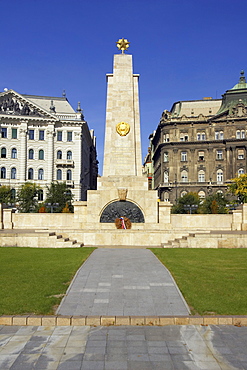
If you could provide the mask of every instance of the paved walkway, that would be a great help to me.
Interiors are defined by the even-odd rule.
[[[240,370],[247,369],[247,327],[221,326],[193,326],[139,327],[99,327],[93,328],[87,327],[34,327],[0,326],[0,370],[7,370],[112,370],[201,370]]]
[[[97,249],[92,253],[88,259],[79,270],[71,284],[64,299],[58,309],[56,314],[67,315],[83,315],[146,316],[150,315],[155,316],[169,315],[174,316],[185,315],[189,315],[189,309],[176,284],[169,272],[150,250],[144,249]]]

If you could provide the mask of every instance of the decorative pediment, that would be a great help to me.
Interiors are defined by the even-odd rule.
[[[47,112],[43,109],[28,100],[21,95],[12,90],[9,90],[0,94],[0,115],[15,116],[24,116],[45,118],[56,119],[53,115]]]

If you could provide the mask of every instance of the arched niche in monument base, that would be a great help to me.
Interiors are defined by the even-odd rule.
[[[115,201],[106,206],[106,207],[102,212],[100,219],[100,223],[114,223],[117,217],[118,218],[123,217],[127,217],[131,222],[132,223],[143,223],[145,222],[143,213],[141,209],[134,203],[129,201],[124,201],[118,200],[120,201]]]

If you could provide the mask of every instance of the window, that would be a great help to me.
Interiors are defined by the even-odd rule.
[[[6,168],[5,167],[1,167],[1,179],[6,179]]]
[[[241,130],[241,138],[245,138],[245,130]]]
[[[1,137],[3,138],[7,138],[7,128],[1,128]]]
[[[17,128],[12,128],[12,139],[17,139]]]
[[[62,152],[63,151],[59,150],[57,152],[57,159],[62,159]]]
[[[67,160],[72,160],[72,153],[73,152],[69,151],[67,153]]]
[[[34,150],[33,149],[29,149],[28,156],[29,159],[34,159]]]
[[[241,137],[241,132],[242,131],[238,130],[236,132],[236,139],[240,139]]]
[[[44,180],[44,170],[43,169],[39,169],[38,172],[38,180]]]
[[[44,130],[39,130],[39,140],[44,140]]]
[[[57,141],[62,141],[62,131],[57,131]]]
[[[181,173],[181,181],[184,182],[188,182],[188,172],[185,170],[184,169]]]
[[[238,159],[244,159],[244,149],[238,149]]]
[[[245,173],[243,168],[240,168],[238,171],[238,178],[241,174],[242,175]]]
[[[167,133],[168,134],[164,134],[163,137],[163,141],[165,142],[169,142],[169,134]]]
[[[181,152],[181,161],[187,161],[187,152]]]
[[[220,168],[218,171],[217,169],[217,183],[219,184],[223,183],[223,172]]]
[[[39,152],[39,160],[44,160],[44,150],[40,149]]]
[[[43,201],[43,190],[41,189],[39,189],[37,194],[38,196],[38,201]]]
[[[169,175],[167,171],[164,171],[164,183],[168,183],[169,181]]]
[[[68,131],[67,134],[67,141],[71,142],[72,140],[72,131]]]
[[[11,179],[16,179],[16,168],[14,167],[12,168],[11,169]]]
[[[59,169],[57,171],[57,180],[62,180],[62,171],[63,170]]]
[[[67,170],[67,179],[68,181],[72,180],[72,174],[71,170]]]
[[[168,162],[169,161],[169,157],[168,152],[164,152],[164,162]]]
[[[216,159],[218,160],[222,160],[223,158],[223,151],[221,150],[217,150],[216,155]]]
[[[28,180],[32,180],[33,178],[33,170],[34,169],[30,168],[28,170]]]
[[[200,161],[204,161],[204,151],[199,151],[198,154],[198,160]]]
[[[1,149],[1,158],[6,158],[7,156],[6,148],[4,147],[2,148]]]
[[[34,140],[34,130],[32,129],[28,131],[29,139],[30,140]]]
[[[206,136],[205,132],[200,132],[202,133],[197,133],[197,140],[200,140],[198,141],[202,140],[206,140]]]
[[[205,182],[205,172],[202,170],[201,169],[198,173],[198,182]]]
[[[224,135],[223,131],[218,132],[220,131],[216,131],[215,134],[215,140],[223,140],[224,136]]]
[[[17,157],[17,149],[16,148],[12,148],[11,153],[11,157],[12,159],[16,159]]]

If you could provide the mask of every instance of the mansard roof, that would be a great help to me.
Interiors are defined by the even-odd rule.
[[[74,114],[76,113],[68,101],[66,97],[55,97],[49,96],[51,97],[43,96],[29,95],[23,94],[22,96],[26,97],[27,99],[31,101],[35,104],[41,107],[47,111],[49,112],[51,107],[51,102],[53,102],[54,109],[57,114]]]
[[[184,116],[189,117],[193,116],[196,117],[200,115],[201,114],[204,116],[210,116],[215,115],[217,111],[218,111],[221,104],[221,99],[220,99],[205,98],[201,100],[179,101],[173,104],[171,111],[171,116],[175,118],[176,117],[180,117]]]

